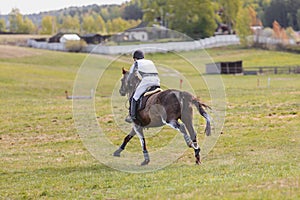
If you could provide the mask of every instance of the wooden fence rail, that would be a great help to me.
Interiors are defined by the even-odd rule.
[[[248,67],[244,69],[244,74],[278,74],[287,74],[300,73],[300,66],[281,67],[274,66],[266,66],[262,67]]]

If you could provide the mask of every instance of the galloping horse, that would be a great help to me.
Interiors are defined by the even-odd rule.
[[[192,106],[194,105],[202,116],[206,119],[206,125],[205,132],[208,137],[211,133],[210,117],[202,107],[208,108],[210,107],[202,103],[190,93],[173,89],[169,89],[164,91],[160,91],[153,94],[146,100],[144,109],[137,111],[137,119],[134,123],[131,132],[125,137],[121,146],[114,152],[113,156],[119,156],[133,136],[137,134],[141,142],[144,157],[144,161],[140,165],[146,165],[150,162],[150,158],[146,146],[143,130],[144,128],[155,127],[159,127],[164,125],[168,125],[182,133],[186,143],[189,147],[194,149],[196,161],[196,164],[200,164],[200,148],[197,142],[196,133],[193,126],[193,110]],[[127,94],[130,98],[135,90],[140,80],[136,74],[128,84],[127,79],[129,72],[123,68],[122,71],[123,76],[121,80],[121,87],[119,91],[120,95],[124,97]],[[188,130],[189,136],[187,133],[186,128]],[[178,121],[180,119],[182,123]]]

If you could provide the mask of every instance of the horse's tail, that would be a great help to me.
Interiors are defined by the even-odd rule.
[[[211,109],[211,107],[201,102],[200,101],[200,100],[189,93],[187,92],[181,92],[182,95],[181,95],[184,101],[184,102],[193,104],[197,109],[200,114],[204,117],[206,121],[206,125],[205,132],[207,136],[210,136],[211,134],[211,130],[210,117],[206,111],[203,109],[206,108]]]

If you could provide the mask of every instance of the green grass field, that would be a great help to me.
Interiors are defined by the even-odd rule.
[[[300,75],[266,75],[254,76],[226,75],[222,76],[226,91],[227,110],[223,132],[216,145],[199,167],[194,165],[193,151],[187,148],[183,155],[172,164],[163,169],[147,173],[130,173],[118,171],[104,165],[92,156],[83,144],[74,125],[71,100],[65,100],[64,91],[72,92],[74,82],[78,70],[88,55],[46,51],[14,47],[10,48],[0,46],[1,52],[18,52],[18,56],[0,56],[0,112],[1,116],[0,131],[0,199],[281,199],[300,199],[299,183],[300,171],[299,161],[300,131],[299,115],[300,105]],[[111,112],[110,96],[121,75],[121,66],[129,66],[131,59],[124,56],[112,63],[110,68],[105,73],[105,77],[100,81],[97,89],[95,102],[97,119],[113,143],[119,145],[124,136],[118,129]],[[243,60],[245,68],[255,66],[291,66],[300,64],[300,56],[296,54],[250,49],[240,49],[235,47],[208,50],[209,55],[216,61]],[[205,87],[193,69],[184,67],[189,64],[183,59],[179,59],[176,54],[152,54],[147,57],[163,65],[171,66],[185,75],[203,101],[209,103],[210,99]],[[160,134],[147,140],[150,153],[178,132],[165,127]],[[139,140],[135,137],[129,144],[126,150],[130,152],[141,152]],[[198,52],[183,52],[183,56],[194,62],[201,63]],[[204,137],[201,119],[198,129],[200,145]],[[97,57],[97,61],[104,62],[108,57]]]

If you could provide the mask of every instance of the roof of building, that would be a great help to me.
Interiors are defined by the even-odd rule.
[[[77,34],[63,34],[60,39],[60,42],[64,42],[68,41],[73,40],[77,41],[81,39],[79,35]]]

